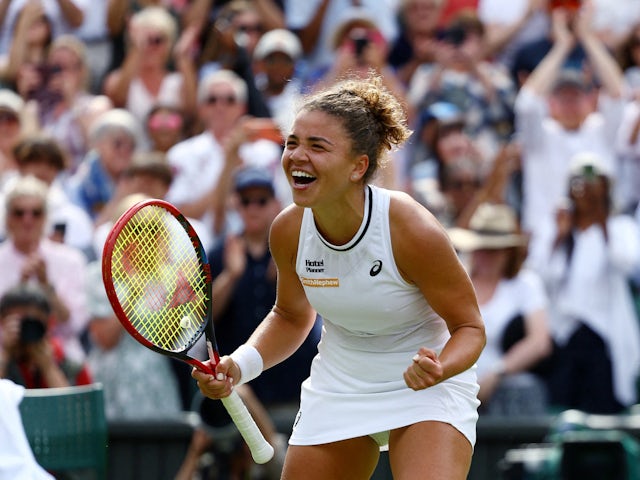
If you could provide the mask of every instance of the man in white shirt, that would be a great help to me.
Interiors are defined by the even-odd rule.
[[[522,148],[523,190],[522,228],[532,235],[531,249],[535,251],[535,244],[541,231],[548,231],[548,226],[554,224],[555,212],[567,195],[566,188],[569,172],[569,159],[579,152],[589,151],[599,156],[611,171],[615,171],[616,158],[614,147],[616,135],[625,105],[623,76],[619,66],[592,30],[592,20],[587,11],[571,20],[565,11],[557,10],[553,12],[554,46],[531,74],[520,90],[515,105],[517,134]],[[592,81],[585,76],[583,71],[563,69],[565,62],[576,42],[580,42],[586,53],[588,62],[600,85],[599,89],[592,88]]]
[[[253,138],[249,120],[245,118],[247,106],[247,86],[243,79],[230,70],[218,70],[205,77],[200,83],[198,93],[198,109],[199,117],[204,127],[204,132],[177,144],[168,151],[167,158],[174,171],[174,179],[165,199],[177,206],[186,216],[204,221],[212,230],[214,236],[220,235],[225,229],[225,218],[215,218],[214,212],[221,209],[217,204],[216,187],[226,161],[239,161],[227,151],[229,146],[238,143],[239,135],[241,144],[237,153],[241,163],[267,168],[276,178],[277,192],[287,192],[280,195],[289,195],[286,181],[280,167],[281,146],[270,140]]]

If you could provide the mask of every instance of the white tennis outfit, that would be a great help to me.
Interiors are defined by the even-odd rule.
[[[323,318],[323,329],[318,354],[312,362],[310,377],[302,383],[301,404],[290,440],[291,445],[322,444],[370,434],[382,447],[387,444],[389,430],[422,421],[433,420],[449,423],[463,433],[471,444],[475,445],[478,400],[475,367],[432,387],[416,392],[406,386],[402,375],[422,345],[440,352],[450,336],[445,323],[430,307],[417,287],[406,282],[399,273],[393,256],[389,224],[390,191],[373,186],[366,188],[365,214],[361,227],[352,240],[345,245],[335,246],[323,239],[315,227],[312,210],[304,210],[299,240],[296,268],[310,303]]]

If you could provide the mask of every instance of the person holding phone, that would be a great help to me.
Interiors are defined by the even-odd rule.
[[[614,214],[611,201],[612,172],[600,156],[594,152],[584,151],[571,158],[567,190],[568,196],[566,204],[557,210],[555,228],[545,236],[546,241],[535,257],[536,263],[529,262],[543,276],[550,299],[549,310],[551,331],[558,348],[549,382],[550,401],[553,407],[578,409],[588,413],[609,414],[619,413],[637,401],[636,381],[640,368],[640,331],[629,286],[632,274],[640,265],[640,237],[637,226],[631,216]]]
[[[390,149],[402,145],[410,135],[403,107],[375,75],[362,79],[345,80],[308,98],[301,108],[286,141],[282,162],[295,202],[283,210],[271,225],[270,246],[278,271],[275,305],[245,343],[215,366],[216,376],[192,371],[202,393],[211,398],[227,397],[234,386],[245,383],[292,355],[302,345],[320,313],[323,321],[322,335],[309,377],[302,383],[301,404],[289,442],[282,478],[369,480],[377,464],[380,448],[388,445],[391,468],[396,478],[421,478],[427,470],[433,480],[462,480],[468,475],[475,437],[479,391],[474,366],[487,339],[472,285],[443,228],[431,214],[407,194],[370,185]]]

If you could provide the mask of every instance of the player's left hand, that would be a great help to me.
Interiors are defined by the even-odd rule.
[[[428,388],[440,382],[443,376],[443,369],[441,364],[435,351],[422,347],[413,358],[411,364],[404,373],[403,377],[408,387],[414,390],[420,390]]]

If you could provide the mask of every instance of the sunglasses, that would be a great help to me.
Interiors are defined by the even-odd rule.
[[[149,36],[147,39],[147,44],[155,47],[159,46],[163,44],[167,41],[167,37],[166,37],[162,35],[152,35],[154,36]]]
[[[18,116],[10,112],[4,111],[5,112],[0,112],[0,123],[18,123]]]
[[[33,218],[37,219],[41,218],[44,214],[44,209],[40,208],[27,209],[15,207],[10,212],[12,217],[21,219],[26,217],[28,215],[32,216]]]
[[[237,101],[236,97],[232,95],[221,96],[211,95],[205,100],[208,105],[215,105],[219,103],[224,104],[229,106],[234,105]]]
[[[134,142],[128,139],[120,138],[114,138],[111,142],[112,147],[116,150],[122,151],[123,150],[130,151],[134,150],[135,146]]]
[[[154,114],[149,120],[149,128],[153,130],[162,129],[160,128],[176,129],[181,128],[183,123],[182,117],[178,114],[172,113],[160,113],[158,114]]]
[[[243,25],[239,25],[235,28],[240,32],[245,33],[260,33],[264,30],[263,29],[262,25],[258,24],[247,24]]]
[[[67,72],[79,71],[80,67],[80,65],[76,63],[70,65],[56,64],[58,63],[50,65],[50,74],[54,75],[57,74]]]
[[[240,197],[240,202],[243,207],[248,207],[253,204],[262,207],[266,206],[270,199],[269,197],[255,197],[257,198]]]

